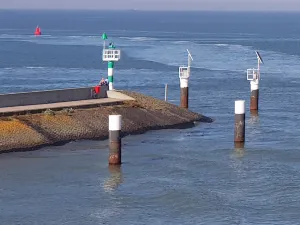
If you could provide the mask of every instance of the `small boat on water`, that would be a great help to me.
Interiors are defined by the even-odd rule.
[[[37,26],[35,31],[34,34],[36,36],[40,36],[42,34],[41,31],[40,27],[38,26]]]

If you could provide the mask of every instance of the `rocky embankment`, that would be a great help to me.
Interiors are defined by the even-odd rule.
[[[58,111],[54,111],[48,110],[41,113],[0,117],[0,153],[16,151],[34,150],[42,146],[60,144],[74,140],[91,139],[103,140],[108,138],[108,116],[112,114],[121,114],[123,119],[122,124],[122,135],[135,134],[143,133],[149,130],[165,129],[170,128],[180,128],[184,126],[191,126],[196,122],[212,122],[212,119],[179,107],[175,105],[147,96],[138,93],[126,91],[122,91],[122,93],[134,98],[134,101],[130,100],[126,101],[117,105],[107,106],[102,106],[94,108],[82,109],[65,109]]]

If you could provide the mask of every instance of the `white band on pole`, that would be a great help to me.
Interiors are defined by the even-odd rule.
[[[113,76],[113,68],[108,68],[108,76]]]
[[[251,90],[251,91],[254,90],[258,90],[259,88],[259,80],[257,79],[250,82]]]
[[[109,130],[112,131],[120,131],[121,129],[122,120],[122,116],[120,115],[109,115]]]
[[[188,78],[180,78],[180,88],[187,88],[188,86]]]
[[[109,82],[109,90],[114,90],[113,85],[113,83],[111,82]]]
[[[245,114],[245,100],[236,100],[235,103],[235,114]]]

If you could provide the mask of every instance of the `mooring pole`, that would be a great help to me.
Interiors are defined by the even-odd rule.
[[[258,111],[259,105],[259,90],[260,72],[260,63],[263,63],[261,56],[258,51],[256,51],[257,61],[257,69],[248,69],[247,72],[247,80],[250,80],[251,98],[250,96],[250,110],[253,111]]]
[[[254,111],[258,110],[259,94],[259,80],[257,79],[254,80],[250,82],[251,89],[250,106],[250,110],[254,110]]]
[[[235,101],[235,121],[234,138],[234,142],[245,142],[245,101],[243,100],[239,100]]]
[[[180,81],[180,105],[183,109],[184,108],[188,109],[188,101],[189,97],[188,86],[188,78],[181,78]]]
[[[120,115],[109,115],[109,164],[112,165],[120,165],[121,163],[121,128],[122,116]]]
[[[191,63],[193,60],[192,56],[188,49],[187,48],[188,56],[188,65],[187,67],[183,66],[179,67],[180,88],[180,105],[183,109],[184,108],[188,109],[189,104],[188,99],[189,101],[189,87],[188,89],[189,83],[189,79],[191,71]]]
[[[167,101],[168,88],[168,84],[165,84],[165,101]]]

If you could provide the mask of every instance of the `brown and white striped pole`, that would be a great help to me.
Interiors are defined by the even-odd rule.
[[[257,78],[251,81],[250,83],[251,89],[250,106],[250,110],[252,111],[256,111],[258,110],[259,94],[259,79],[258,74],[257,74]],[[258,71],[255,72],[258,73],[260,72]]]
[[[180,78],[180,105],[183,109],[184,108],[188,109],[189,90],[188,89],[188,78]]]
[[[122,116],[120,115],[109,115],[109,164],[112,165],[120,165],[121,163],[121,128]]]
[[[234,142],[237,143],[241,143],[245,142],[245,101],[243,100],[239,100],[235,101],[235,121],[234,138]]]
[[[191,64],[193,60],[192,56],[188,49],[187,48],[188,56],[188,66],[186,67],[183,66],[179,67],[180,88],[180,105],[183,109],[184,108],[188,109],[189,103],[188,105],[189,95],[189,89],[188,87],[189,79],[191,71]]]
[[[260,64],[263,63],[262,57],[258,51],[256,51],[257,61],[257,69],[248,69],[247,72],[247,79],[250,80],[251,93],[250,102],[250,111],[258,111],[259,106],[259,90],[260,72]]]

